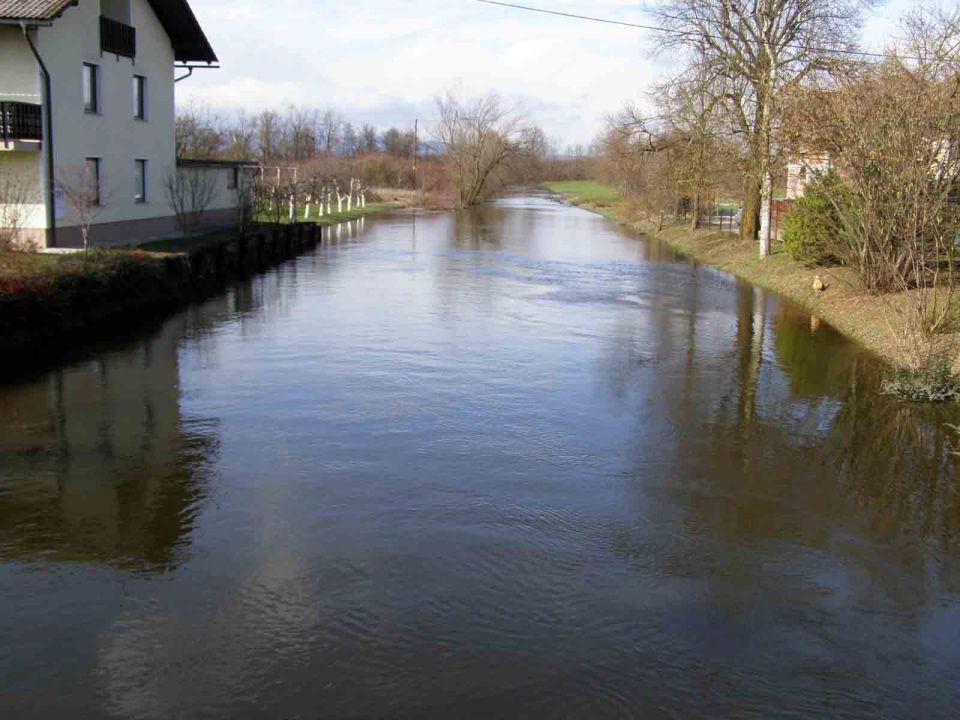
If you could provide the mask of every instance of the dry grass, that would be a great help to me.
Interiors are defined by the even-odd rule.
[[[653,223],[640,218],[629,202],[622,200],[614,204],[575,203],[584,208],[618,221],[643,234],[662,240],[689,258],[710,265],[791,300],[897,367],[905,368],[910,366],[910,353],[901,329],[906,325],[899,316],[907,311],[910,303],[906,293],[874,295],[859,288],[853,271],[847,268],[808,268],[792,260],[784,253],[776,250],[771,257],[760,260],[756,243],[742,241],[738,236],[707,230],[692,231],[686,226],[668,225],[659,234]],[[960,323],[956,323],[937,338],[940,351],[950,358],[954,371],[960,371]],[[820,295],[813,290],[815,275],[820,275],[828,288]],[[550,188],[567,197],[562,187],[554,186]]]
[[[447,209],[453,205],[452,198],[442,193],[417,190],[385,188],[371,188],[370,194],[395,207],[413,207],[429,209]]]
[[[58,257],[53,255],[46,255],[23,252],[4,251],[0,253],[0,281],[16,281],[25,282],[47,276],[55,269],[58,263]]]

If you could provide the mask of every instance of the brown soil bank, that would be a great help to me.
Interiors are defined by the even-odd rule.
[[[655,224],[641,218],[628,201],[612,197],[616,193],[610,188],[592,183],[547,183],[546,187],[573,204],[603,215],[650,237],[662,240],[687,257],[730,273],[760,287],[785,297],[824,320],[848,337],[856,341],[897,367],[909,366],[908,351],[898,334],[903,322],[897,314],[906,310],[907,298],[901,295],[876,296],[859,289],[853,272],[846,268],[809,268],[791,259],[776,245],[772,255],[762,261],[759,257],[757,243],[743,241],[736,235],[709,229],[691,230],[686,226],[666,224],[659,233]],[[944,350],[952,355],[954,371],[960,370],[960,337],[955,324],[953,330],[939,337]],[[819,274],[827,289],[820,294],[814,290],[814,279]]]

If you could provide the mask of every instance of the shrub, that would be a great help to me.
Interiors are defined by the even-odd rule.
[[[793,259],[807,265],[833,265],[841,263],[840,240],[842,221],[834,201],[839,196],[842,183],[836,174],[830,173],[809,185],[805,195],[797,200],[784,219],[783,242],[785,251]]]
[[[881,387],[883,393],[911,402],[947,402],[960,400],[960,378],[952,372],[949,362],[943,359],[938,359],[916,372],[901,370],[892,371],[884,380]]]

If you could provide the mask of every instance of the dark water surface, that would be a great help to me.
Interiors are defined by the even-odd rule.
[[[397,214],[332,231],[333,242],[125,341],[97,347],[69,365],[0,390],[0,718],[355,718],[400,717],[953,718],[960,712],[960,487],[945,422],[960,422],[954,410],[899,406],[875,394],[878,366],[870,357],[794,307],[715,271],[689,264],[597,217],[541,197],[511,197],[473,214]]]

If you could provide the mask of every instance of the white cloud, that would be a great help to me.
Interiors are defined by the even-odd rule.
[[[467,0],[357,0],[343,1],[273,0],[192,0],[192,5],[221,60],[222,70],[197,74],[177,87],[179,102],[200,101],[221,109],[278,107],[290,103],[339,109],[353,122],[405,126],[431,117],[434,97],[456,82],[473,95],[495,91],[526,109],[548,134],[564,143],[588,143],[601,128],[605,117],[630,100],[638,100],[665,71],[664,62],[649,57],[645,31],[510,10]],[[559,10],[636,22],[649,21],[635,0],[534,0],[530,3]],[[867,26],[872,40],[887,34],[908,0],[895,0]]]

